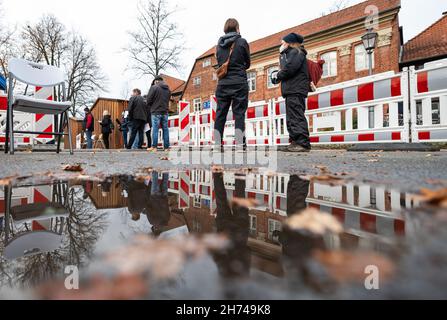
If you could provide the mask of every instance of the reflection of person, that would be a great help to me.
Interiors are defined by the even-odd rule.
[[[248,208],[238,206],[237,204],[230,205],[228,201],[222,173],[214,173],[213,176],[216,199],[217,210],[216,225],[218,233],[226,233],[232,243],[231,247],[224,252],[214,254],[214,258],[222,276],[227,277],[235,277],[248,275],[250,267],[250,250],[247,244],[249,235],[249,212]],[[235,186],[235,197],[241,198],[245,198],[245,190],[246,184],[245,180],[236,179]]]
[[[276,77],[272,77],[272,83],[275,84],[281,83],[281,92],[286,101],[287,128],[291,139],[291,144],[287,149],[291,152],[308,152],[311,148],[309,134],[308,123],[305,114],[305,101],[308,95],[310,82],[308,72],[307,53],[303,46],[304,38],[300,35],[292,33],[283,38],[280,50],[280,69]]]
[[[149,189],[145,183],[134,180],[131,176],[127,178],[122,178],[121,182],[123,185],[123,189],[127,191],[128,195],[128,210],[132,217],[132,220],[137,221],[140,219],[140,215],[146,210],[148,198]]]
[[[225,24],[224,29],[225,35],[220,38],[217,47],[216,55],[219,67],[223,65],[228,61],[228,71],[225,77],[219,80],[216,91],[216,95],[218,108],[216,114],[215,129],[216,143],[220,148],[223,143],[223,136],[228,113],[231,106],[235,118],[236,140],[237,145],[245,147],[245,116],[248,106],[248,95],[249,91],[246,70],[250,68],[251,63],[249,46],[246,40],[241,37],[238,20],[232,19],[228,19]]]
[[[306,282],[310,284],[315,285],[310,278],[307,262],[314,250],[325,250],[325,244],[322,236],[308,234],[295,231],[285,228],[284,227],[282,232],[278,232],[279,240],[281,244],[284,257],[284,267],[288,273],[296,273]],[[297,175],[290,176],[287,188],[287,215],[289,218],[294,215],[299,214],[307,208],[306,200],[308,196],[310,184],[309,181],[302,180]]]
[[[146,213],[149,221],[152,226],[152,231],[155,236],[160,235],[164,228],[168,225],[171,215],[169,205],[168,193],[168,189],[169,173],[163,173],[161,183],[159,180],[159,172],[153,172],[151,182],[151,190],[149,203],[150,207]]]

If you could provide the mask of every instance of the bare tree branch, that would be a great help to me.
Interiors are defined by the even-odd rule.
[[[130,45],[124,49],[129,53],[130,60],[129,69],[133,70],[140,76],[148,75],[153,76],[159,75],[161,71],[165,71],[171,69],[179,70],[181,68],[180,59],[180,55],[184,49],[184,44],[182,41],[183,34],[178,30],[177,24],[173,23],[171,20],[177,9],[170,10],[166,0],[144,0],[138,4],[137,30],[128,32],[131,40]]]

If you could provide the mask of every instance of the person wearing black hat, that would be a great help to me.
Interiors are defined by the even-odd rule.
[[[305,39],[300,35],[295,33],[290,33],[283,38],[280,50],[280,71],[275,75],[271,75],[273,84],[281,84],[282,95],[286,101],[287,128],[290,136],[291,143],[287,150],[291,152],[307,152],[311,149],[308,124],[305,114],[306,103],[305,102],[309,92],[310,85],[307,60],[307,52],[302,45]]]
[[[224,29],[225,35],[219,39],[216,51],[217,62],[220,68],[227,66],[227,70],[219,79],[216,91],[217,107],[215,125],[215,135],[216,145],[221,148],[223,143],[223,135],[228,113],[231,106],[235,118],[236,142],[239,147],[241,146],[245,149],[246,142],[245,135],[245,117],[248,106],[248,97],[249,91],[246,71],[250,68],[251,62],[249,45],[245,39],[240,36],[239,22],[235,19],[228,19],[225,24]]]
[[[83,130],[85,133],[87,141],[87,149],[92,149],[93,147],[93,142],[92,137],[94,129],[94,118],[89,108],[84,108],[85,116],[83,120]]]

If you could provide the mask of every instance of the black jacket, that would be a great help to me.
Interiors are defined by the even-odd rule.
[[[277,77],[281,84],[281,89],[283,97],[299,94],[308,97],[310,81],[309,80],[307,60],[307,53],[304,48],[299,50],[295,48],[289,47],[280,55],[280,70],[278,73]]]
[[[216,55],[219,67],[227,61],[232,44],[235,43],[235,47],[231,56],[228,68],[228,73],[224,79],[219,80],[218,85],[222,85],[247,84],[247,75],[246,70],[250,68],[251,63],[249,46],[246,40],[236,33],[228,33],[219,39],[216,51]]]
[[[151,87],[147,96],[147,103],[148,109],[150,114],[155,115],[164,115],[168,114],[169,110],[169,105],[171,96],[171,92],[168,85],[164,82],[160,82],[157,84],[155,84]]]
[[[104,116],[102,121],[101,124],[101,133],[104,134],[111,133],[113,129],[113,123],[110,115],[105,115],[107,116]]]
[[[134,96],[130,98],[128,108],[129,116],[128,114],[129,121],[136,120],[140,120],[147,121],[148,115],[148,111],[143,97],[141,96]]]

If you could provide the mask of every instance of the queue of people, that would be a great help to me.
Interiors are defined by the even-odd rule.
[[[239,22],[235,19],[228,19],[224,26],[224,35],[219,39],[216,50],[218,83],[215,94],[217,101],[216,117],[214,131],[214,137],[217,148],[223,151],[223,137],[228,114],[231,106],[235,119],[235,136],[237,149],[246,150],[245,121],[248,104],[249,89],[247,79],[247,70],[251,67],[250,50],[248,42],[241,36]],[[273,84],[281,84],[281,91],[286,103],[286,121],[290,139],[289,152],[307,152],[311,150],[309,129],[307,120],[305,116],[305,101],[309,93],[316,84],[309,74],[309,66],[313,66],[307,59],[307,52],[304,47],[304,39],[300,34],[291,33],[282,38],[279,54],[280,70],[276,73],[269,75]],[[146,97],[141,96],[141,90],[134,89],[128,105],[128,109],[123,113],[121,121],[117,120],[124,139],[124,147],[128,149],[142,149],[146,132],[148,150],[153,151],[158,149],[159,129],[162,129],[163,145],[165,150],[169,150],[170,146],[169,138],[168,117],[169,104],[171,93],[168,86],[160,76],[156,76]],[[92,143],[91,138],[93,130],[93,117],[87,109],[84,121],[84,128],[87,138],[87,147],[91,149]],[[105,115],[101,123],[102,133],[107,148],[109,147],[108,138],[113,129],[113,122]]]
[[[240,33],[240,27],[237,19],[227,19],[224,28],[224,35],[218,41],[216,52],[218,64],[217,74],[219,79],[216,91],[217,106],[214,134],[217,146],[223,149],[223,136],[228,113],[231,106],[235,118],[236,148],[246,150],[245,119],[248,106],[248,99],[249,91],[247,79],[247,71],[251,66],[249,45]],[[281,84],[282,95],[286,100],[286,120],[291,142],[288,151],[293,152],[307,152],[311,149],[308,124],[305,114],[305,101],[311,88],[306,51],[303,45],[305,40],[300,34],[290,33],[282,39],[280,50],[280,69],[278,73],[270,75],[273,84]]]
[[[163,144],[164,150],[169,150],[170,146],[168,122],[171,93],[170,89],[161,76],[156,76],[147,95],[143,97],[140,89],[134,89],[128,103],[127,110],[123,111],[120,119],[115,119],[119,130],[122,134],[124,143],[123,147],[127,149],[143,149],[144,139],[146,137],[148,151],[155,151],[158,149],[159,131],[158,129],[162,129]],[[98,121],[101,127],[101,131],[100,140],[102,140],[106,149],[110,149],[110,137],[114,129],[114,123],[108,110],[104,111],[102,120]],[[83,123],[83,129],[87,141],[86,145],[87,149],[92,149],[94,145],[93,137],[95,120],[90,109],[86,107]]]

